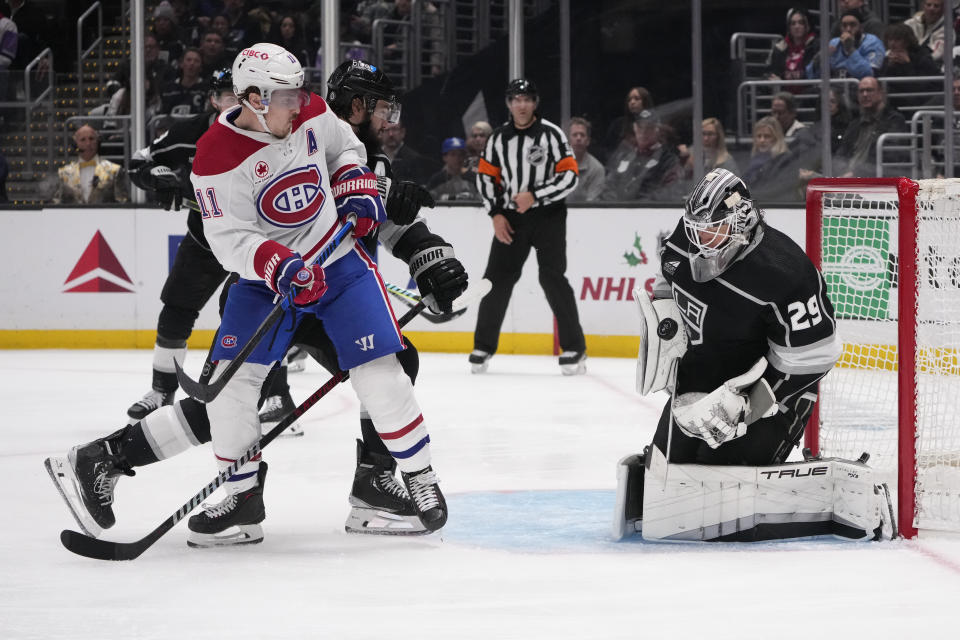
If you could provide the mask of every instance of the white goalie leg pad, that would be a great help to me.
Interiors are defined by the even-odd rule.
[[[885,486],[875,484],[873,470],[861,463],[839,459],[826,459],[761,467],[670,464],[668,474],[666,459],[656,447],[651,447],[648,457],[651,463],[645,474],[642,537],[651,541],[708,541],[722,539],[751,540],[784,539],[831,534],[841,538],[867,540],[893,537],[895,527]]]
[[[640,325],[640,345],[638,355],[636,382],[637,393],[644,395],[670,387],[673,379],[671,369],[674,361],[682,357],[686,350],[688,342],[679,308],[671,297],[651,301],[645,290],[638,286],[632,291],[643,321]]]

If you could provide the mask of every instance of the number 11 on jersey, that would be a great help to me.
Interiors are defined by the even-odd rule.
[[[195,190],[196,199],[201,209],[201,215],[204,220],[213,217],[222,217],[223,213],[219,207],[217,201],[214,188],[210,187],[205,190],[207,198],[205,199],[200,189]]]

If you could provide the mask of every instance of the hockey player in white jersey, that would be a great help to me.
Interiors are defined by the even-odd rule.
[[[356,220],[353,237],[365,236],[386,218],[374,175],[367,169],[364,148],[347,125],[335,116],[322,99],[303,90],[303,72],[295,57],[277,45],[257,44],[240,52],[233,65],[234,86],[242,106],[224,113],[199,142],[191,177],[212,251],[227,269],[238,272],[242,278],[230,288],[213,357],[221,371],[246,342],[280,297],[292,302],[270,336],[262,340],[216,399],[203,407],[190,398],[158,410],[145,418],[146,427],[126,430],[73,449],[64,470],[74,473],[82,494],[83,510],[66,500],[83,528],[94,535],[113,524],[112,491],[120,474],[132,475],[131,468],[174,455],[209,438],[220,469],[227,468],[261,436],[256,405],[262,383],[273,364],[284,355],[294,331],[306,315],[319,317],[333,343],[340,368],[349,371],[352,384],[397,465],[424,527],[433,532],[446,524],[446,505],[430,463],[430,439],[409,380],[394,354],[403,349],[400,332],[375,265],[359,243],[348,237],[323,266],[311,263],[348,216]],[[259,542],[263,537],[265,464],[257,457],[239,468],[226,484],[227,498],[188,520],[192,547]],[[131,460],[126,464],[116,452],[120,447]]]
[[[872,540],[893,535],[895,527],[887,486],[875,482],[865,457],[855,461],[811,458],[789,464],[786,459],[799,442],[817,397],[817,384],[832,368],[843,351],[822,276],[791,238],[768,225],[745,184],[731,172],[719,168],[707,174],[689,195],[683,218],[660,249],[660,272],[654,284],[652,302],[642,288],[634,292],[643,318],[637,378],[638,391],[645,394],[665,389],[671,393],[649,448],[620,460],[614,534],[618,539],[640,532],[646,540],[745,541],[825,535]]]

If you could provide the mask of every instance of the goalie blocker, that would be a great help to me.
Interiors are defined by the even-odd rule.
[[[640,532],[644,540],[676,542],[748,542],[830,535],[845,539],[866,541],[896,538],[897,531],[888,488],[885,484],[874,482],[873,470],[866,465],[866,454],[858,461],[831,458],[759,467],[680,464],[669,464],[657,447],[648,447],[643,454],[627,456],[618,463],[618,483],[613,534],[618,541]]]

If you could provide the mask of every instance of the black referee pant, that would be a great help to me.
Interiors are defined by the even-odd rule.
[[[563,351],[585,351],[585,342],[578,315],[574,293],[566,277],[566,208],[563,202],[533,208],[522,214],[507,211],[506,216],[514,230],[512,244],[507,245],[494,238],[492,244],[484,277],[492,282],[491,291],[480,301],[473,348],[490,353],[496,353],[501,328],[514,286],[518,280],[531,248],[536,250],[539,269],[539,280],[549,305],[557,320],[559,343]]]

